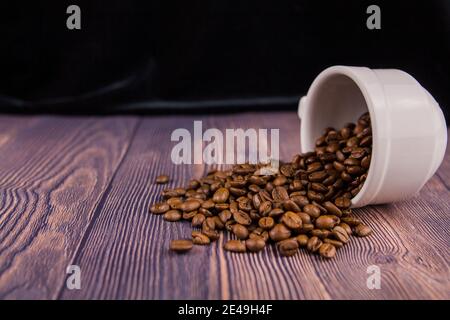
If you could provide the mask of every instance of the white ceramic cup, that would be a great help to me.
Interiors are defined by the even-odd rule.
[[[349,122],[356,122],[359,116],[369,110],[371,118],[373,135],[372,158],[367,178],[360,192],[352,199],[353,207],[392,202],[403,200],[415,195],[434,174],[443,160],[447,142],[447,129],[443,113],[435,99],[408,73],[394,69],[371,69],[364,67],[333,66],[320,73],[312,83],[306,96],[302,97],[299,104],[299,116],[301,120],[301,149],[303,153],[313,150],[315,146],[315,139],[321,135],[326,127],[339,128]]]

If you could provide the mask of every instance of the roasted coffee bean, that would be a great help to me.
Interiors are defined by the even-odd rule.
[[[327,175],[326,171],[316,171],[318,172],[314,172],[308,175],[309,181],[314,182],[320,182],[324,180],[327,176]]]
[[[261,203],[259,207],[259,213],[263,216],[265,216],[269,214],[269,213],[272,209],[272,202],[270,201],[265,201]]]
[[[323,166],[321,162],[314,162],[312,163],[307,166],[307,170],[305,170],[309,173],[311,173],[322,170]]]
[[[250,238],[245,241],[246,247],[248,251],[255,252],[261,251],[265,247],[266,243],[262,238]]]
[[[237,188],[233,187],[232,186],[229,190],[230,193],[235,196],[238,197],[246,195],[246,190],[244,189]]]
[[[276,219],[280,217],[281,217],[281,216],[284,212],[284,210],[280,208],[276,208],[272,209],[269,213],[268,216],[273,218]]]
[[[299,244],[296,239],[297,238],[291,238],[289,239],[283,240],[278,242],[277,245],[281,255],[286,256],[291,256],[298,252]]]
[[[242,253],[246,251],[246,244],[243,242],[239,240],[228,240],[224,245],[224,249],[228,251],[237,252]]]
[[[170,207],[172,209],[181,209],[181,205],[183,204],[183,201],[181,197],[172,197],[174,198],[169,198],[166,202]]]
[[[219,217],[223,224],[224,223],[225,223],[231,219],[232,215],[231,211],[229,210],[223,210],[219,213]]]
[[[192,240],[193,244],[200,245],[206,245],[210,244],[211,240],[204,234],[198,231],[192,231]]]
[[[233,218],[236,222],[245,226],[246,226],[250,225],[252,221],[249,215],[245,212],[241,210],[239,210],[233,213]]]
[[[192,222],[191,222],[193,227],[201,227],[201,226],[205,220],[206,219],[204,215],[200,213],[196,213],[192,218]]]
[[[202,208],[209,210],[215,207],[215,203],[214,201],[209,199],[209,200],[204,201],[201,205]]]
[[[311,216],[304,212],[297,212],[296,214],[301,218],[302,222],[302,224],[307,224],[311,223]]]
[[[311,190],[307,192],[307,197],[312,201],[322,202],[324,199],[324,195],[320,193],[316,192],[312,190]]]
[[[302,226],[302,220],[299,215],[291,211],[288,211],[284,213],[281,219],[282,224],[283,223],[289,228],[293,230],[297,230],[301,228]]]
[[[239,239],[243,240],[249,237],[249,233],[248,229],[244,226],[240,224],[234,224],[232,227],[232,231],[236,236]]]
[[[302,208],[306,205],[309,204],[309,200],[306,196],[298,195],[292,196],[292,193],[291,195],[291,200],[295,202],[300,208]]]
[[[283,207],[285,211],[301,212],[299,211],[301,211],[300,207],[293,201],[291,200],[287,200],[283,202]]]
[[[281,175],[282,176],[278,176],[272,181],[274,182],[272,182],[274,186],[282,186],[287,183],[287,178],[285,176]]]
[[[372,231],[372,229],[366,225],[362,224],[358,224],[354,229],[356,235],[360,237],[364,237],[370,235]]]
[[[168,175],[160,175],[156,178],[155,182],[158,184],[166,184],[168,183],[170,179]]]
[[[271,217],[263,217],[259,219],[258,223],[259,227],[260,227],[265,230],[269,230],[270,229],[274,226],[275,222],[273,218]]]
[[[151,206],[150,211],[154,214],[162,214],[170,210],[170,206],[166,203],[157,203]]]
[[[308,224],[303,224],[301,229],[301,233],[308,233],[312,231],[314,229],[314,225],[310,223],[306,223]]]
[[[251,232],[249,236],[250,239],[263,239],[264,241],[268,241],[269,237],[269,235],[268,231],[264,230],[261,228],[257,228]]]
[[[307,243],[307,250],[311,252],[317,252],[323,243],[318,237],[314,236],[310,238]]]
[[[303,212],[307,213],[309,215],[313,218],[316,218],[320,216],[321,212],[319,208],[316,205],[310,204],[303,206]]]
[[[315,236],[323,240],[331,235],[331,231],[326,229],[313,229],[310,233],[311,236]]]
[[[351,205],[351,200],[347,198],[343,197],[339,197],[335,199],[335,202],[334,202],[337,207],[341,209],[346,209],[350,207]]]
[[[283,164],[285,165],[281,165],[280,170],[281,174],[282,174],[287,177],[291,177],[295,174],[295,170],[291,164]]]
[[[343,228],[339,226],[335,226],[332,231],[332,236],[333,234],[334,238],[344,243],[346,243],[349,241],[350,237],[346,230]]]
[[[339,248],[343,247],[344,244],[341,241],[328,238],[327,238],[323,240],[324,243],[328,243],[331,244],[337,248]]]
[[[342,228],[349,234],[347,235],[352,235],[352,231],[351,227],[346,223],[342,222],[338,225]]]
[[[328,189],[324,184],[320,183],[317,183],[315,182],[311,184],[311,189],[317,192],[324,193],[328,191]]]
[[[186,212],[190,212],[196,210],[200,207],[201,204],[200,201],[193,199],[188,199],[190,200],[186,200],[181,206],[181,209]]]
[[[291,231],[283,224],[277,224],[269,231],[269,235],[272,240],[276,242],[287,239],[288,238],[291,236]]]
[[[177,240],[172,240],[170,243],[170,250],[181,253],[191,250],[193,246],[193,242],[190,240],[184,239],[181,239]]]
[[[195,210],[194,211],[188,212],[183,212],[183,215],[182,216],[184,220],[190,220],[199,212]]]
[[[336,253],[336,249],[332,244],[328,243],[324,243],[320,246],[319,251],[320,256],[324,257],[325,258],[332,258],[334,257]]]
[[[336,216],[341,217],[342,215],[342,211],[334,204],[330,201],[327,201],[322,204],[322,205],[327,211],[327,212]]]
[[[340,221],[340,220],[337,216],[333,215],[321,215],[315,220],[315,224],[317,228],[322,229],[331,229],[335,227]]]
[[[351,216],[346,216],[341,219],[342,221],[343,222],[347,224],[351,227],[357,226],[357,225],[361,224],[361,220],[358,219],[358,218]]]
[[[170,210],[165,213],[164,214],[164,220],[172,222],[175,222],[181,219],[182,218],[182,214],[179,210],[175,210],[174,209]]]
[[[300,247],[306,247],[307,244],[309,239],[307,235],[303,234],[301,234],[297,236],[296,239]]]
[[[272,197],[274,201],[278,201],[282,202],[286,200],[289,200],[289,196],[286,189],[284,187],[278,186],[274,188],[272,192]]]

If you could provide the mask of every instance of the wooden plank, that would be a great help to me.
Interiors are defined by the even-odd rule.
[[[0,299],[42,299],[55,297],[66,278],[66,268],[71,262],[90,223],[95,217],[95,209],[99,204],[117,167],[127,150],[138,119],[126,117],[91,118],[85,117],[73,118],[45,116],[9,117],[1,116],[0,133],[0,180]],[[9,126],[7,131],[3,132],[3,124]]]
[[[162,172],[168,173],[173,179],[170,186],[180,185],[192,177],[199,177],[208,169],[203,166],[175,166],[170,161],[171,146],[170,133],[177,128],[192,128],[194,120],[203,120],[204,128],[281,128],[281,157],[286,159],[299,150],[299,125],[295,113],[245,113],[233,115],[160,117],[145,118],[123,163],[112,182],[110,191],[86,241],[75,261],[81,267],[83,275],[83,289],[78,291],[69,291],[62,287],[61,298],[193,299],[299,299],[450,298],[448,236],[450,195],[439,177],[435,175],[415,199],[397,204],[364,208],[356,211],[363,220],[375,230],[374,235],[364,239],[355,239],[339,252],[336,260],[326,261],[303,251],[291,258],[280,257],[272,247],[259,254],[235,254],[223,251],[222,247],[227,235],[209,247],[196,247],[187,255],[177,255],[169,252],[167,248],[170,239],[190,236],[191,226],[186,223],[170,223],[163,221],[162,217],[148,214],[149,205],[160,198],[156,195],[165,187],[153,184],[155,176]],[[369,290],[366,285],[369,265],[379,265],[382,275],[381,290]]]

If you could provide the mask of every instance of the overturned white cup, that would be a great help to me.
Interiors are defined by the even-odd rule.
[[[373,144],[372,157],[367,179],[359,193],[352,199],[353,207],[359,207],[367,205],[393,202],[406,199],[416,194],[437,170],[444,157],[447,141],[447,130],[444,116],[436,100],[408,73],[394,69],[371,69],[364,67],[333,66],[320,73],[312,83],[306,96],[302,97],[299,104],[299,116],[301,120],[301,152],[308,152],[315,148],[315,139],[321,135],[326,127],[338,128],[349,122],[356,122],[359,116],[366,111],[370,112],[373,135]]]

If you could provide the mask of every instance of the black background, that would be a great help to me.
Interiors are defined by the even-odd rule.
[[[2,45],[0,52],[0,110],[6,112],[47,112],[92,113],[138,111],[152,112],[171,111],[182,108],[186,113],[201,106],[203,112],[231,110],[296,108],[295,100],[306,92],[312,80],[324,68],[335,64],[401,69],[413,75],[438,101],[449,119],[450,93],[450,0],[418,1],[267,1],[140,1],[136,0],[84,1],[17,1],[12,2],[2,1],[0,5],[0,37]],[[82,30],[66,29],[66,7],[74,3],[81,7]],[[381,7],[381,30],[368,30],[366,26],[367,8],[372,3]]]

